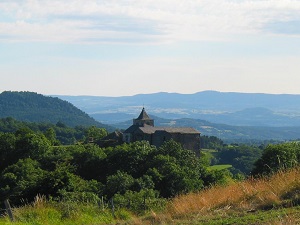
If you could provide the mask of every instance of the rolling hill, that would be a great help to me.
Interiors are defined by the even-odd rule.
[[[55,123],[60,122],[72,127],[80,125],[83,126],[89,126],[94,125],[98,127],[103,127],[111,130],[111,127],[103,124],[97,121],[84,112],[77,108],[69,102],[53,97],[49,97],[39,94],[31,92],[17,92],[5,91],[0,94],[0,118],[11,117],[21,121],[34,122],[41,122],[57,124]]]

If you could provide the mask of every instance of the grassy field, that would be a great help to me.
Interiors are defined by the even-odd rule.
[[[217,171],[227,169],[232,167],[232,165],[226,164],[222,165],[215,165],[208,167],[208,170],[219,170]]]
[[[203,155],[204,153],[204,155],[209,161],[215,157],[215,155],[214,155],[217,151],[218,150],[210,149],[201,149]],[[232,167],[232,165],[226,164],[222,165],[216,165],[210,166],[209,165],[208,170],[217,170],[217,171],[230,168]]]
[[[56,204],[47,201],[42,197],[38,197],[34,203],[18,208],[14,208],[14,213],[16,221],[12,224],[7,216],[0,218],[0,224],[11,225],[25,225],[34,224],[38,225],[84,224],[134,224],[138,225],[147,224],[240,224],[300,224],[300,168],[295,168],[285,172],[281,171],[270,177],[263,177],[259,179],[249,179],[244,181],[232,183],[227,186],[217,186],[206,189],[199,192],[179,196],[170,200],[162,211],[153,211],[149,210],[142,215],[137,215],[124,209],[115,210],[115,218],[109,209],[100,209],[97,205],[77,203],[72,204],[68,203],[62,203]]]
[[[210,149],[201,149],[201,152],[207,156],[205,157],[208,157],[210,159],[216,156],[214,155],[217,151],[218,150]]]

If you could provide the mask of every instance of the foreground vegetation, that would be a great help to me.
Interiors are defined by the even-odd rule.
[[[294,142],[255,146],[224,144],[220,139],[213,137],[202,137],[204,149],[199,159],[192,151],[183,149],[180,145],[172,140],[157,148],[144,141],[101,148],[96,142],[107,135],[106,129],[94,127],[71,129],[60,123],[51,127],[46,127],[41,124],[20,123],[11,118],[0,120],[0,129],[5,131],[0,133],[0,202],[9,199],[13,207],[13,213],[17,224],[148,224],[158,223],[165,224],[200,224],[204,223],[220,224],[222,219],[228,223],[239,224],[248,221],[252,223],[273,222],[276,218],[268,216],[266,212],[286,220],[299,221],[298,211],[300,186],[299,182],[300,142]],[[4,215],[0,220],[0,224],[10,224],[8,217]],[[73,139],[72,144],[62,144],[63,140],[68,140]],[[73,136],[73,131],[79,131],[78,136]],[[4,213],[2,205],[0,213]]]
[[[265,219],[258,217],[259,214],[263,215],[263,212],[276,209],[282,209],[277,211],[282,211],[288,213],[289,210],[283,210],[283,208],[287,208],[300,205],[300,168],[298,167],[284,171],[280,171],[269,177],[263,177],[256,179],[250,178],[244,181],[234,182],[227,186],[215,186],[197,193],[192,193],[179,196],[173,199],[168,207],[168,212],[175,218],[185,218],[186,216],[197,215],[201,215],[208,218],[201,218],[205,220],[212,216],[218,216],[222,215],[223,218],[232,217],[232,215],[236,215],[248,217],[250,214],[255,215],[256,219]],[[296,218],[300,223],[300,212],[296,212]],[[275,218],[266,218],[267,222],[270,219],[277,219]],[[290,210],[292,212],[295,210]]]
[[[114,224],[221,224],[296,224],[300,223],[300,168],[297,167],[286,171],[280,171],[269,177],[263,177],[256,179],[249,179],[244,181],[234,182],[225,186],[215,186],[196,193],[191,193],[176,197],[168,201],[164,208],[158,209],[150,209],[146,210],[142,213],[133,212],[125,208],[116,208],[113,215],[111,209],[91,203],[65,202],[64,201],[58,202],[47,201],[44,197],[38,196],[33,203],[13,209],[16,221],[14,224],[22,225],[29,224]],[[7,215],[0,220],[0,224],[11,224]]]

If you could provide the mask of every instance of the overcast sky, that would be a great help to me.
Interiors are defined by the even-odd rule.
[[[170,92],[185,93],[193,93],[205,90],[215,90],[225,92],[236,92],[283,93],[300,94],[300,0],[98,0],[0,0],[0,92],[5,90],[20,91],[32,91],[45,94],[116,96],[132,95],[140,93]]]

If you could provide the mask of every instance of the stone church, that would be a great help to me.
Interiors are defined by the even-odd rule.
[[[146,140],[152,145],[159,147],[166,141],[173,139],[175,141],[181,144],[185,150],[186,149],[192,150],[197,154],[199,154],[200,148],[200,132],[193,128],[185,127],[177,127],[179,128],[171,127],[154,127],[154,120],[149,117],[144,108],[143,109],[137,119],[133,119],[133,125],[131,126],[123,132],[123,141],[128,143],[138,141]]]

